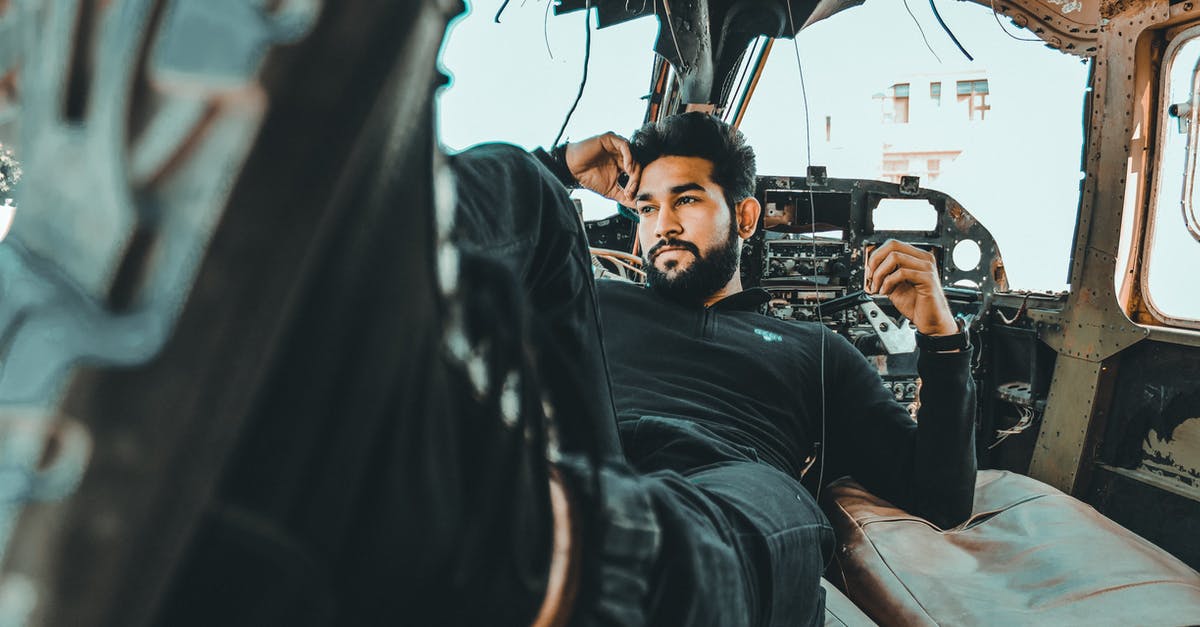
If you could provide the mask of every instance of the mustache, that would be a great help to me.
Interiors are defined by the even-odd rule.
[[[647,251],[646,257],[649,261],[653,261],[664,248],[679,248],[684,249],[690,252],[698,258],[701,256],[699,249],[694,243],[685,240],[675,239],[670,239],[666,240],[661,240]]]

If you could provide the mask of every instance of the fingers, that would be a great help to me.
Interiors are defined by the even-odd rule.
[[[634,203],[640,184],[640,180],[642,173],[642,165],[634,163],[632,167],[626,171],[629,177],[624,189],[627,196],[628,203]]]
[[[619,196],[616,200],[630,206],[634,201],[640,182],[642,167],[633,157],[629,142],[624,138],[614,133],[610,133],[605,135],[610,147],[610,152],[615,151],[614,160],[618,162],[619,169],[629,177],[622,188],[618,183],[617,189]]]
[[[889,239],[878,247],[871,251],[865,265],[868,277],[876,266],[880,263],[892,252],[898,251],[913,257],[924,259],[932,263],[936,264],[936,258],[932,253],[893,239]]]
[[[629,173],[633,168],[635,163],[629,143],[622,137],[612,134],[611,140],[616,148],[620,161],[620,166],[623,171]]]
[[[882,245],[871,251],[864,267],[865,286],[868,292],[874,292],[882,283],[884,278],[890,273],[899,268],[909,268],[932,273],[934,280],[940,284],[936,259],[932,253],[895,240],[888,240]]]
[[[924,279],[921,283],[936,283],[940,284],[936,264],[928,259],[911,255],[898,251],[893,251],[877,263],[873,271],[868,275],[867,284],[868,292],[880,292],[887,279],[901,270],[912,270],[920,273]]]
[[[895,289],[903,284],[915,286],[927,286],[937,282],[936,273],[908,268],[900,268],[889,274],[878,283],[878,293],[889,297]]]

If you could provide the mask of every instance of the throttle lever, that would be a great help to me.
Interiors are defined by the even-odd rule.
[[[889,316],[877,305],[872,297],[862,289],[825,302],[820,305],[821,315],[833,314],[852,307],[858,307],[874,330],[881,345],[887,353],[892,355],[910,353],[916,350],[915,330],[907,319],[898,323]]]

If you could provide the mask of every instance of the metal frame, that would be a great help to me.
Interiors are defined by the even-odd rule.
[[[1151,246],[1155,233],[1155,222],[1152,218],[1158,207],[1159,190],[1163,183],[1159,180],[1159,172],[1154,172],[1150,200],[1137,223],[1142,227],[1131,234],[1138,240],[1133,243],[1140,254],[1131,254],[1132,265],[1126,302],[1134,304],[1129,310],[1140,314],[1139,321],[1185,328],[1200,329],[1200,320],[1168,315],[1156,306],[1146,284],[1154,260]],[[1164,51],[1162,67],[1167,68],[1172,64],[1179,50],[1186,42],[1200,37],[1200,24],[1189,28],[1168,32],[1169,40]],[[1162,114],[1167,95],[1169,77],[1164,71],[1158,82],[1159,106],[1156,112],[1155,129],[1156,147],[1164,146],[1170,123]],[[1189,145],[1196,146],[1196,141],[1200,136],[1200,106],[1189,113]],[[1200,63],[1199,61],[1193,74],[1193,95],[1200,87]],[[1194,148],[1189,150],[1188,165],[1194,170],[1200,155]],[[1185,196],[1191,194],[1188,188]],[[1194,238],[1197,232],[1192,231]]]
[[[1038,323],[1039,337],[1059,353],[1047,408],[1028,474],[1071,493],[1085,488],[1104,416],[1117,352],[1147,337],[1150,331],[1129,319],[1117,297],[1114,281],[1124,210],[1144,206],[1149,184],[1145,172],[1150,159],[1145,136],[1135,133],[1153,118],[1155,90],[1137,89],[1154,80],[1155,67],[1149,62],[1151,51],[1150,31],[1164,27],[1170,16],[1167,0],[1149,0],[1125,3],[1124,12],[1106,17],[1099,34],[1092,88],[1085,168],[1087,176],[1081,201],[1070,281],[1072,288],[1062,313],[1031,310],[1028,314]]]
[[[1013,24],[1029,30],[1044,41],[1050,47],[1068,53],[1086,57],[1096,56],[1100,48],[1100,3],[1093,1],[1084,2],[1074,11],[1073,5],[1064,2],[1054,3],[1043,0],[972,0],[1010,19]]]

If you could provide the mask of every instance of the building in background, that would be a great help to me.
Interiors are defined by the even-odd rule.
[[[936,183],[944,166],[957,158],[967,146],[976,145],[975,140],[988,120],[991,109],[988,78],[985,70],[975,70],[967,72],[911,75],[872,96],[879,102],[882,144],[878,179],[899,183],[901,176],[920,176],[924,186]]]

